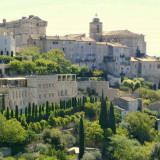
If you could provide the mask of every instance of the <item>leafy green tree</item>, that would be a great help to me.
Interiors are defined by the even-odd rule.
[[[93,76],[97,77],[102,75],[104,73],[102,72],[104,71],[100,70],[97,69],[93,71]]]
[[[83,76],[84,78],[84,75],[88,73],[89,72],[89,68],[85,65],[84,65],[80,68],[80,72]]]
[[[84,136],[84,131],[83,120],[81,117],[79,127],[79,160],[83,157],[85,148],[84,141],[85,137]]]
[[[104,138],[104,132],[101,128],[101,127],[96,120],[94,123],[88,123],[88,124],[85,129],[85,135],[86,133],[85,138],[88,140],[92,140],[94,142],[95,146],[101,146],[103,144]]]
[[[20,56],[32,56],[33,57],[33,61],[39,58],[40,54],[40,52],[39,48],[32,46],[29,47],[23,50],[20,54]]]
[[[20,73],[21,69],[22,62],[21,64],[21,62],[17,60],[15,60],[11,61],[8,65],[8,67],[10,71],[14,71],[18,73]]]
[[[79,66],[75,64],[72,64],[70,68],[71,68],[71,73],[73,74],[77,74],[78,75],[80,71]]]
[[[36,66],[34,62],[28,61],[22,61],[21,64],[21,72],[24,73],[28,73],[29,74],[34,73]]]
[[[151,148],[150,156],[150,160],[159,160],[160,158],[160,143],[158,142],[154,144],[153,144]]]
[[[0,146],[3,147],[8,146],[6,147],[11,146],[17,144],[21,144],[25,141],[26,137],[26,132],[24,128],[22,127],[20,122],[19,122],[15,119],[9,119],[11,120],[6,120],[0,121]]]
[[[143,144],[146,141],[151,142],[149,141],[153,141],[156,136],[156,133],[154,128],[155,126],[155,119],[151,118],[148,114],[139,112],[139,111],[136,112],[127,114],[125,120],[129,123],[130,127],[129,132],[130,130],[130,135],[132,135],[134,139],[135,137],[139,142]]]
[[[124,80],[122,83],[122,86],[128,87],[132,89],[133,92],[135,86],[133,85],[135,85],[133,80],[127,79],[128,80]]]
[[[112,102],[110,104],[109,117],[109,129],[110,127],[112,131],[115,135],[116,131],[116,124],[115,120],[116,122],[115,118],[114,109]]]
[[[115,135],[110,138],[111,139],[110,144],[109,150],[110,150],[111,159],[115,159],[120,160],[120,159],[129,160],[149,160],[149,150],[144,147],[143,148],[137,140],[126,139],[128,138],[122,136],[116,135]]]

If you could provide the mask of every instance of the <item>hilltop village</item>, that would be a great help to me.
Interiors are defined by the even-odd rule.
[[[146,48],[145,35],[134,33],[128,30],[103,31],[103,24],[96,14],[89,24],[89,38],[83,33],[72,34],[61,36],[50,36],[46,35],[47,21],[41,19],[37,16],[31,15],[30,16],[8,22],[5,18],[0,25],[0,108],[1,112],[0,117],[0,127],[7,125],[10,130],[0,129],[0,153],[0,157],[13,158],[7,160],[44,160],[74,160],[78,159],[87,160],[99,160],[104,159],[111,160],[134,160],[138,159],[149,160],[156,154],[150,148],[156,147],[159,138],[160,124],[160,57],[150,56],[146,54]],[[119,144],[123,143],[123,150],[121,153]],[[132,148],[135,154],[130,153],[128,148]],[[132,158],[129,159],[125,157],[127,154]],[[14,126],[17,126],[17,130],[13,130]],[[12,142],[12,135],[16,137]],[[12,134],[7,137],[2,135]]]

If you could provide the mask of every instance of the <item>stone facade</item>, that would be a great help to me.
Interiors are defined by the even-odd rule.
[[[109,87],[109,82],[107,81],[80,81],[82,82],[78,82],[78,89],[81,89],[86,90],[88,88],[92,89],[90,90],[94,89],[94,90],[97,94],[100,97],[102,94],[102,89],[104,93],[104,95],[106,98],[107,96],[109,101],[113,101],[115,99],[113,98],[118,98],[119,96],[119,91],[118,89],[114,89]]]
[[[158,112],[158,115],[160,115],[160,101],[159,101],[152,103],[147,106],[146,107],[151,110],[154,111]]]
[[[100,19],[96,16],[90,24],[90,37],[97,41],[106,42],[112,42],[116,43],[118,42],[129,47],[130,51],[129,50],[130,57],[135,55],[137,48],[138,47],[142,53],[146,54],[146,43],[144,39],[144,35],[140,34],[137,34],[127,30],[119,30],[107,32],[103,32],[102,27],[102,22],[100,22]]]
[[[134,78],[139,77],[141,77],[148,81],[150,81],[157,85],[157,87],[160,80],[160,58],[154,57],[137,58],[132,57],[130,61],[131,63],[130,68],[131,66],[131,70],[130,74],[131,73],[128,77]]]
[[[0,55],[2,55],[15,56],[16,48],[16,44],[14,36],[10,34],[5,32],[6,33],[1,34],[0,32]]]
[[[0,25],[0,30],[2,33],[7,32],[11,33],[15,38],[16,42],[16,47],[27,47],[27,41],[29,37],[29,35],[37,36],[44,36],[46,35],[46,31],[47,23],[46,21],[42,20],[38,17],[33,15],[28,16],[30,17],[23,17],[20,19],[8,22],[4,19],[2,24],[1,22]]]
[[[122,96],[124,97],[115,98],[114,102],[115,108],[119,110],[121,112],[122,116],[123,119],[127,113],[131,113],[135,112],[139,109],[142,110],[142,100],[138,98],[139,99],[128,96]]]
[[[5,102],[7,107],[8,105],[11,109],[15,109],[16,104],[17,105],[24,110],[24,107],[28,106],[29,103],[33,103],[37,105],[42,105],[46,103],[47,100],[50,103],[57,102],[57,103],[61,100],[59,99],[66,100],[77,96],[77,88],[76,75],[72,74],[57,74],[55,75],[36,75],[24,77],[10,78],[0,78],[0,94],[5,94]]]

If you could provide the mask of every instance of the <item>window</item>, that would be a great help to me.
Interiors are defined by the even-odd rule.
[[[34,41],[34,45],[36,45],[36,41]]]
[[[52,83],[52,87],[54,87],[54,83]]]
[[[41,84],[39,84],[39,88],[41,88]]]
[[[70,42],[69,40],[69,44],[72,44],[71,40]]]
[[[54,97],[54,93],[52,93],[52,97]]]
[[[53,41],[53,44],[58,44],[58,42],[57,41]]]
[[[3,55],[3,51],[1,51],[1,55]]]
[[[44,94],[44,98],[46,98],[46,94]]]
[[[68,95],[68,92],[66,88],[65,91],[65,95]]]
[[[157,68],[160,69],[160,64],[159,65],[158,63]]]

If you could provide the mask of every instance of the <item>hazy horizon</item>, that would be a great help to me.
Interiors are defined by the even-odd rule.
[[[122,1],[114,0],[100,0],[102,1],[94,0],[83,0],[79,1],[69,0],[33,0],[16,0],[12,1],[8,0],[0,0],[1,4],[0,6],[1,14],[1,21],[4,17],[8,21],[19,19],[23,16],[35,15],[40,17],[42,19],[48,21],[47,35],[62,35],[76,33],[86,33],[87,36],[89,32],[89,23],[97,12],[98,16],[103,24],[103,31],[120,30],[128,29],[133,32],[145,35],[145,39],[147,43],[147,54],[151,55],[160,56],[160,46],[159,48],[160,40],[160,0],[120,0]]]

